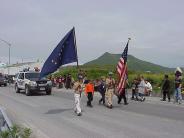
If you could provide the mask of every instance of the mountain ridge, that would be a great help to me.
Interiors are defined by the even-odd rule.
[[[135,71],[154,72],[156,73],[161,72],[170,72],[174,70],[175,69],[166,67],[156,64],[146,61],[139,59],[134,56],[130,55],[128,55],[127,61],[129,70]],[[112,54],[108,52],[105,52],[104,54],[96,59],[95,59],[84,64],[85,65],[100,65],[98,66],[107,65],[111,65],[116,66],[118,62],[120,57],[121,57],[121,54]]]

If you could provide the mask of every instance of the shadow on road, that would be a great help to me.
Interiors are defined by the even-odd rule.
[[[49,111],[44,114],[57,114],[67,111],[74,110],[71,108],[67,108],[69,109],[57,109],[47,110]]]

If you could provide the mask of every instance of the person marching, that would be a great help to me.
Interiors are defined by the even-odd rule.
[[[73,87],[74,91],[74,97],[75,101],[74,110],[77,115],[80,116],[82,115],[81,110],[80,103],[81,99],[82,87],[82,79],[77,79],[79,80],[75,82]]]
[[[166,94],[168,98],[168,102],[170,102],[170,83],[168,75],[165,75],[164,80],[163,87],[162,85],[163,99],[160,101],[166,101]]]
[[[118,104],[120,104],[123,97],[124,101],[124,105],[128,105],[127,99],[126,96],[126,88],[122,88],[119,94],[118,96],[117,94],[118,100]],[[128,85],[128,80],[126,80],[126,84]]]
[[[100,98],[99,103],[100,105],[102,101],[104,106],[105,104],[105,94],[106,90],[105,77],[101,77],[101,80],[99,85],[98,86],[98,90],[101,95],[101,100]]]
[[[108,108],[112,109],[112,102],[113,94],[115,90],[115,81],[112,76],[114,74],[112,72],[108,72],[110,73],[107,75],[109,75],[106,79],[106,91],[105,96],[107,103],[106,103]]]
[[[94,89],[94,85],[91,80],[88,80],[88,82],[85,87],[85,91],[88,99],[87,104],[88,107],[93,107],[91,103],[93,99]]]

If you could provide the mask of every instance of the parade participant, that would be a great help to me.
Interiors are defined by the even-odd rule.
[[[112,109],[112,102],[113,94],[115,90],[115,81],[112,76],[114,74],[112,72],[108,72],[110,73],[107,75],[109,75],[106,79],[106,91],[105,95],[107,103],[106,103],[108,108]]]
[[[99,103],[100,105],[102,101],[104,105],[105,103],[105,94],[106,90],[105,77],[101,77],[100,84],[98,86],[98,90],[101,95],[101,100],[100,98]]]
[[[80,101],[81,101],[82,85],[82,79],[79,79],[79,80],[75,82],[73,87],[74,91],[74,97],[75,101],[74,110],[77,115],[79,116],[83,115],[81,113]]]
[[[94,89],[94,85],[91,80],[88,80],[88,82],[85,87],[85,91],[88,99],[87,104],[88,107],[93,107],[91,103],[93,99]]]
[[[175,88],[174,99],[174,103],[177,102],[179,104],[181,104],[182,99],[181,92],[181,88],[182,84],[181,86],[182,82],[182,72],[180,68],[178,67],[175,72]]]
[[[126,96],[126,89],[124,88],[121,90],[119,95],[117,95],[118,99],[118,104],[120,104],[123,97],[124,101],[124,105],[128,105],[128,104]]]
[[[138,86],[138,94],[140,98],[139,100],[142,102],[145,101],[145,96],[144,98],[145,90],[145,83],[144,78],[145,77],[141,76],[139,85]]]
[[[168,98],[169,103],[170,101],[170,83],[168,75],[165,75],[164,78],[164,82],[162,88],[163,95],[163,99],[160,101],[166,101],[166,94]]]
[[[147,80],[145,80],[145,84],[146,90],[145,88],[145,93],[147,96],[151,96],[152,88],[152,87],[151,83]]]
[[[126,96],[126,89],[127,88],[122,88],[119,94],[117,95],[118,99],[118,104],[120,104],[123,97],[124,101],[124,105],[128,105],[127,99]],[[126,86],[125,87],[128,85],[128,80],[126,80]]]

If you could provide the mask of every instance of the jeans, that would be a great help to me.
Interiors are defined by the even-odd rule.
[[[178,100],[182,100],[181,89],[182,88],[176,88],[175,90],[174,97],[175,95],[175,100],[178,101]]]

